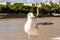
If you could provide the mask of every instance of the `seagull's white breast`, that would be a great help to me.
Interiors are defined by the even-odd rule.
[[[29,13],[27,16],[28,19],[24,27],[25,32],[31,35],[38,35],[38,28],[36,28],[37,24],[36,26],[34,19],[36,17],[32,14],[34,13]]]
[[[25,29],[24,27],[25,32],[30,34],[37,35],[38,35],[38,28],[37,30],[36,25],[34,21],[35,20],[27,20],[26,24],[25,25]]]

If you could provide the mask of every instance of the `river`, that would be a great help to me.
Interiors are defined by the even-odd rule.
[[[0,40],[27,40],[27,35],[24,31],[24,24],[25,24],[27,19],[25,18],[12,18],[8,19],[0,19]],[[60,17],[46,17],[42,18],[36,18],[35,22],[37,23],[44,22],[52,22],[54,24],[50,25],[38,25],[39,29],[39,39],[41,40],[60,40]],[[56,39],[56,38],[57,38],[58,39]]]

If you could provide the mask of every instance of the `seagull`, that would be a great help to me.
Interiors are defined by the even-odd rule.
[[[30,35],[39,35],[38,30],[39,32],[39,30],[35,22],[35,15],[34,17],[33,13],[28,13],[27,16],[27,21],[24,27],[24,31],[28,34],[28,37],[30,37]]]

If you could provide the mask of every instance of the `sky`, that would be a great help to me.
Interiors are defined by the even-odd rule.
[[[47,0],[0,0],[0,2],[15,2],[13,3],[17,2],[28,3],[36,3],[36,2],[40,3],[41,1],[45,3],[49,1]],[[58,0],[51,0],[55,3],[58,3],[60,1]]]

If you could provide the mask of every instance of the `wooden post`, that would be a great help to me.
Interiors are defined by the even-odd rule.
[[[32,35],[28,34],[28,40],[30,40],[30,36]]]
[[[39,13],[39,7],[37,7],[37,13],[36,17],[38,17]]]
[[[36,17],[38,17],[39,13],[39,5],[40,4],[36,3],[37,9],[37,13]]]

